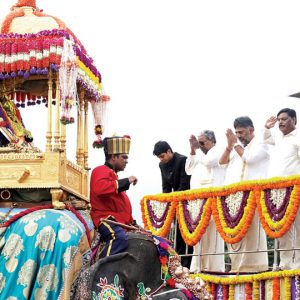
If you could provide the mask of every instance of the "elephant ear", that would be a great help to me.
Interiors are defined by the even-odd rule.
[[[119,277],[117,273],[114,278],[114,285],[115,287],[119,287]]]

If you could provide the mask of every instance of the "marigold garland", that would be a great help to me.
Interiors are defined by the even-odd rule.
[[[265,272],[257,274],[245,275],[240,275],[232,277],[220,277],[203,273],[193,274],[192,277],[199,277],[205,281],[206,282],[210,282],[216,284],[226,285],[235,284],[233,285],[239,284],[252,283],[255,281],[259,282],[262,281],[268,280],[272,280],[275,278],[283,278],[290,277],[288,278],[299,276],[300,274],[300,269],[297,269],[293,270],[276,271],[272,272]]]
[[[208,227],[211,216],[211,199],[207,199],[205,204],[203,206],[202,213],[200,217],[200,219],[197,226],[196,227],[193,232],[190,232],[188,228],[186,220],[184,214],[184,210],[183,203],[185,202],[179,202],[177,208],[177,217],[181,233],[184,240],[188,245],[193,246],[198,243],[201,239],[207,228]]]
[[[213,187],[165,194],[149,195],[144,197],[141,201],[144,225],[150,230],[154,229],[151,225],[151,221],[146,213],[147,209],[145,208],[147,201],[152,200],[163,202],[168,202],[175,203],[172,209],[177,210],[178,219],[181,224],[183,234],[186,234],[185,241],[193,244],[196,240],[200,240],[203,230],[197,228],[197,233],[195,232],[188,238],[187,232],[183,225],[185,221],[183,218],[181,202],[189,200],[204,199],[210,198],[213,217],[218,231],[224,240],[229,243],[235,243],[239,241],[245,236],[257,206],[259,217],[262,225],[268,236],[275,238],[280,237],[288,231],[295,218],[300,202],[300,175],[294,175],[287,177],[279,177],[262,180],[245,181],[243,182],[221,187]],[[239,191],[249,191],[251,192],[244,210],[243,216],[238,225],[233,228],[228,227],[222,214],[222,209],[220,203],[220,197],[225,197]],[[286,212],[282,220],[276,222],[270,218],[262,197],[263,191],[267,189],[278,189],[285,188],[294,186]],[[163,225],[164,229],[159,231],[159,234],[154,231],[157,235],[162,235],[169,232],[172,222],[170,214],[169,213]],[[173,216],[177,213],[173,210]],[[177,202],[179,204],[177,209]]]
[[[258,281],[253,281],[252,289],[253,291],[253,300],[259,300],[259,290],[260,286]]]
[[[212,283],[207,283],[205,287],[206,291],[210,294],[211,294],[211,287]]]
[[[277,278],[277,277],[273,279],[272,284],[272,300],[280,300],[280,278]]]
[[[284,280],[284,300],[291,300],[291,278],[289,277],[285,277]]]
[[[245,300],[252,300],[252,284],[250,283],[246,283],[245,286]]]
[[[247,203],[244,209],[243,215],[239,223],[234,228],[230,228],[226,223],[223,213],[222,209],[221,198],[219,197],[214,201],[212,201],[212,212],[216,226],[217,230],[225,242],[233,244],[238,242],[242,240],[245,236],[252,222],[256,207],[256,199],[254,191],[251,191]]]
[[[272,220],[268,212],[265,202],[264,196],[264,192],[262,190],[260,196],[257,199],[257,205],[260,221],[266,233],[269,237],[274,238],[282,237],[290,228],[296,217],[300,202],[300,190],[299,185],[295,185],[291,194],[287,208],[286,212],[281,220],[277,222]]]
[[[151,200],[146,197],[144,197],[142,203],[141,201],[141,206],[142,216],[145,228],[151,231],[154,235],[161,236],[167,236],[171,227],[175,214],[176,210],[177,202],[171,202],[166,217],[165,221],[164,221],[162,226],[158,229],[154,227],[151,219],[149,213],[147,205],[147,201]]]
[[[228,300],[234,300],[235,290],[235,286],[233,285],[229,285],[229,287]]]
[[[229,289],[228,285],[223,285],[223,298],[224,300],[228,300]]]
[[[215,300],[216,298],[215,293],[216,295],[216,285],[213,283],[211,283],[210,286],[210,293],[212,296],[212,300]]]
[[[300,273],[300,269],[295,270],[291,270],[271,272],[266,272],[258,274],[248,275],[239,275],[232,277],[220,277],[212,275],[204,274],[195,274],[191,277],[199,277],[203,279],[207,284],[210,288],[211,294],[217,299],[216,291],[222,287],[224,300],[234,299],[234,289],[236,285],[244,285],[245,289],[245,299],[262,300],[266,299],[265,296],[265,282],[269,282],[271,286],[270,295],[266,298],[269,299],[271,295],[272,300],[277,300],[281,299],[280,290],[281,288],[280,283],[282,278],[284,281],[284,300],[290,300],[293,298],[291,296],[292,292],[291,281],[294,277],[296,282]],[[296,295],[296,299],[298,299]]]

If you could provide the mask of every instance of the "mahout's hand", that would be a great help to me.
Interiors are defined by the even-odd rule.
[[[127,179],[129,179],[129,183],[135,185],[136,185],[138,180],[135,176],[131,176]]]

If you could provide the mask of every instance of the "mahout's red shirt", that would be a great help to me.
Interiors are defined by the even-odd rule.
[[[117,174],[107,165],[103,165],[95,168],[92,172],[90,182],[90,192],[91,212],[91,216],[95,227],[99,227],[100,219],[102,218],[106,218],[110,216],[114,217],[116,221],[125,224],[131,224],[133,220],[132,215],[132,207],[129,199],[125,191],[120,191],[119,182],[124,180],[118,180]],[[127,189],[129,188],[129,180]]]

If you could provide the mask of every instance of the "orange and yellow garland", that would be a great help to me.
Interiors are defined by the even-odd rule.
[[[242,240],[246,234],[252,222],[253,217],[255,212],[256,205],[256,201],[253,192],[250,193],[246,206],[245,206],[243,215],[239,223],[233,228],[228,227],[225,220],[222,208],[221,202],[221,198],[219,197],[212,202],[212,211],[217,230],[225,242],[233,244],[238,242]]]
[[[215,187],[164,194],[150,195],[144,197],[141,201],[142,216],[145,227],[156,235],[163,236],[167,235],[172,225],[175,214],[177,215],[178,221],[183,238],[188,245],[195,245],[202,237],[208,225],[212,215],[218,231],[226,243],[235,243],[243,239],[246,234],[256,210],[257,209],[262,226],[269,237],[274,238],[282,237],[288,231],[295,219],[300,203],[300,175],[285,177],[243,182],[221,187]],[[238,224],[231,229],[226,223],[221,202],[221,197],[226,197],[239,191],[250,191],[246,204],[243,208],[242,216]],[[293,187],[293,188],[286,211],[281,220],[277,221],[273,220],[268,212],[264,197],[264,190],[269,189],[282,189],[282,188]],[[184,214],[184,209],[183,202],[189,200],[189,201],[198,199],[207,199],[199,222],[192,231],[188,229]],[[170,206],[160,228],[156,228],[151,220],[147,205],[148,201],[170,202]]]
[[[151,232],[155,235],[164,237],[168,235],[170,229],[176,212],[176,208],[177,204],[175,201],[169,201],[170,203],[170,207],[167,212],[165,220],[162,227],[158,228],[155,228],[152,224],[152,223],[148,210],[147,205],[147,201],[152,201],[150,200],[159,201],[159,195],[158,198],[152,199],[148,199],[148,197],[144,197],[141,203],[141,208],[143,221],[144,223],[145,229],[151,230]]]
[[[273,221],[268,213],[264,198],[264,193],[262,190],[259,197],[257,197],[257,205],[260,221],[267,235],[272,238],[277,238],[281,237],[286,234],[289,229],[294,221],[299,207],[300,201],[300,189],[299,185],[295,185],[291,194],[287,208],[285,213],[282,219],[277,222]]]
[[[290,300],[292,291],[291,286],[291,280],[295,277],[300,275],[300,269],[297,270],[275,271],[270,272],[266,272],[258,274],[248,275],[238,275],[231,277],[223,277],[212,275],[205,274],[201,273],[192,275],[192,277],[199,277],[205,281],[210,288],[210,292],[214,298],[216,298],[217,290],[217,286],[221,286],[223,291],[223,299],[226,300],[234,299],[235,289],[235,285],[244,285],[245,299],[259,300],[262,294],[260,293],[265,293],[260,287],[260,282],[269,282],[271,285],[271,295],[261,298],[264,299],[280,300],[278,299]]]
[[[194,246],[202,237],[205,232],[207,227],[208,227],[211,216],[212,211],[211,210],[211,201],[212,201],[209,197],[206,202],[203,206],[203,211],[201,215],[200,219],[196,227],[193,232],[190,232],[187,226],[186,221],[184,217],[183,206],[183,202],[179,202],[177,208],[177,216],[180,229],[182,236],[185,241],[189,241],[189,245]]]

